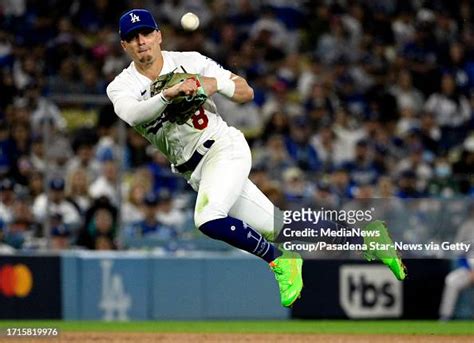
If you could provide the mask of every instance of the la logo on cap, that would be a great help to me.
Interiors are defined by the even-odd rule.
[[[133,23],[139,22],[140,20],[139,16],[134,13],[130,13],[131,21]]]

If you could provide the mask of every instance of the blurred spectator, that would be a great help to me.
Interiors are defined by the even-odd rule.
[[[81,77],[81,93],[86,94],[103,94],[105,90],[105,85],[104,81],[100,78],[96,69],[93,65],[85,65],[80,69]]]
[[[49,84],[49,88],[52,94],[79,94],[83,90],[79,82],[80,78],[78,71],[77,64],[73,58],[67,58],[62,60],[60,66],[58,74],[51,76],[48,83]]]
[[[283,190],[286,203],[289,209],[297,209],[302,207],[308,203],[311,199],[313,194],[313,188],[310,183],[306,179],[304,173],[299,168],[293,167],[287,169],[283,174]]]
[[[128,191],[128,196],[124,200],[121,211],[121,220],[122,224],[127,226],[133,223],[141,221],[143,218],[143,210],[142,212],[143,201],[147,193],[150,192],[151,187],[145,180],[134,179],[131,184]]]
[[[260,155],[256,157],[257,163],[262,168],[268,171],[268,174],[271,179],[281,179],[282,174],[286,169],[295,165],[287,150],[285,145],[285,141],[284,137],[276,134],[269,137],[266,144],[260,151]]]
[[[409,9],[409,5],[405,6],[402,5],[397,17],[392,21],[392,30],[394,34],[395,41],[397,46],[403,46],[409,42],[413,40],[414,35],[415,31],[413,13]]]
[[[447,157],[441,156],[435,160],[433,169],[434,175],[427,187],[428,193],[432,196],[436,196],[444,198],[452,198],[457,191],[458,193],[456,182],[452,178],[452,168]]]
[[[441,138],[441,130],[434,117],[429,113],[425,112],[421,114],[420,123],[420,136],[421,142],[425,149],[429,151],[434,154],[439,153],[440,145],[439,143]]]
[[[31,110],[31,125],[34,130],[38,130],[40,127],[40,125],[44,120],[49,119],[53,124],[56,129],[63,130],[66,128],[66,122],[56,104],[55,104],[50,100],[42,95],[40,85],[36,83],[32,83],[27,86],[25,92],[25,96],[28,106]]]
[[[405,158],[400,161],[397,167],[397,172],[402,173],[407,170],[414,172],[418,180],[420,186],[424,188],[426,186],[426,182],[433,176],[433,172],[431,166],[423,160],[423,148],[420,146],[414,146],[410,148],[409,155]]]
[[[474,74],[472,70],[473,64],[472,60],[470,61],[466,56],[466,52],[464,47],[462,43],[458,41],[452,41],[449,47],[449,55],[445,68],[444,72],[451,74],[454,78],[457,87],[461,93],[466,95],[470,88],[474,87]]]
[[[103,162],[102,161],[114,159],[119,160],[123,158],[122,166],[128,170],[131,167],[135,168],[142,164],[144,160],[143,153],[141,150],[142,141],[135,141],[131,144],[138,144],[138,148],[129,148],[130,146],[129,142],[134,139],[127,139],[127,146],[122,147],[119,141],[119,132],[121,129],[114,123],[106,123],[106,125],[99,127],[99,139],[95,147],[95,159],[93,163]],[[130,133],[131,128],[127,128],[127,133]],[[107,115],[111,115],[111,113],[107,113]],[[135,152],[137,156],[133,156]]]
[[[438,61],[438,57],[436,51],[436,41],[432,36],[432,24],[425,20],[419,20],[415,25],[415,32],[412,39],[407,43],[401,47],[400,56],[403,62],[402,63],[411,71],[413,78],[415,87],[421,90],[425,95],[435,90],[433,86],[434,82],[436,79],[436,65]]]
[[[34,170],[31,174],[29,181],[28,188],[28,194],[32,200],[33,199],[34,199],[42,193],[44,192],[44,179],[43,174],[39,171]]]
[[[175,174],[170,170],[169,163],[163,154],[157,149],[151,147],[146,150],[151,155],[152,161],[146,165],[151,174],[153,182],[153,187],[152,185],[153,192],[157,193],[161,190],[166,190],[173,194],[177,193],[179,191],[183,188],[183,184],[182,179]]]
[[[31,177],[32,173],[34,172],[33,167],[33,165],[29,157],[24,155],[25,156],[20,156],[17,161],[17,172],[15,176],[16,182],[22,186],[27,186]]]
[[[440,8],[436,12],[436,24],[434,27],[434,35],[436,38],[438,45],[445,46],[452,42],[458,34],[458,27],[448,11],[444,7],[440,6]]]
[[[90,185],[89,189],[89,193],[92,198],[96,199],[102,197],[106,197],[115,205],[119,204],[120,194],[119,186],[118,173],[118,166],[116,160],[107,160],[102,162],[102,172],[100,176]]]
[[[265,101],[262,108],[262,113],[264,121],[267,122],[274,113],[280,111],[286,115],[290,117],[301,115],[302,111],[302,105],[292,100],[290,95],[290,91],[286,83],[280,80],[276,81],[273,81],[271,87],[271,92],[268,92],[268,96],[266,96]]]
[[[40,68],[41,64],[36,61],[33,55],[27,55],[20,59],[15,61],[13,65],[13,77],[15,85],[17,89],[22,89],[26,88],[28,84],[31,84],[42,78],[41,77],[41,72]]]
[[[356,47],[351,39],[350,34],[344,26],[340,16],[333,16],[330,21],[329,32],[322,35],[318,42],[317,49],[317,54],[327,66],[335,62],[339,57],[348,57],[352,55],[352,53],[356,51]]]
[[[11,98],[12,100],[17,93],[17,89],[14,83],[13,75],[5,68],[13,62],[13,56],[12,52],[13,44],[13,39],[12,35],[0,29],[0,90],[3,95],[0,101],[0,111],[4,111],[9,102]]]
[[[414,198],[421,198],[424,194],[423,190],[419,190],[417,186],[417,180],[415,172],[410,170],[402,172],[398,179],[398,189],[396,193],[396,196],[403,199]]]
[[[321,82],[317,82],[313,84],[310,95],[308,99],[304,104],[305,109],[309,114],[310,119],[312,128],[316,130],[322,125],[328,126],[332,122],[334,117],[334,113],[336,109],[339,105],[335,99],[333,95],[329,94],[325,86]]]
[[[49,42],[48,41],[46,55],[56,58],[51,58],[51,69],[56,73],[59,69],[62,61],[68,58],[73,58],[81,53],[82,46],[81,45],[77,30],[71,21],[69,17],[63,17],[59,19],[57,26],[57,34]]]
[[[377,185],[375,197],[383,198],[384,199],[389,198],[393,198],[395,195],[395,187],[392,181],[389,177],[385,176],[381,176],[383,177],[380,177],[377,183]]]
[[[105,56],[104,63],[102,69],[102,73],[104,74],[106,82],[112,81],[115,76],[119,73],[127,66],[128,62],[127,57],[122,53],[120,45],[118,42],[111,42],[110,47],[109,54]],[[119,39],[116,36],[115,39]]]
[[[336,150],[341,146],[336,144],[336,136],[334,132],[330,126],[323,126],[316,134],[311,137],[311,143],[314,148],[315,149],[325,171],[331,170],[334,165],[341,162],[341,161],[334,160],[341,154]]]
[[[53,250],[68,250],[71,246],[71,239],[72,233],[63,222],[63,219],[61,215],[57,213],[52,215],[50,223],[51,227],[51,243],[50,248]]]
[[[310,208],[319,209],[319,208],[332,209],[336,209],[339,204],[339,199],[337,195],[333,193],[329,182],[325,181],[321,181],[317,183],[313,193],[313,197],[308,205],[310,205]]]
[[[18,198],[15,202],[12,209],[12,215],[13,213],[12,221],[8,224],[5,236],[6,243],[17,249],[22,248],[27,248],[33,245],[32,238],[41,234],[41,226],[34,220],[29,203],[26,198]]]
[[[310,134],[310,130],[307,119],[302,116],[300,116],[293,119],[290,123],[290,134],[286,141],[286,146],[289,156],[295,161],[299,168],[305,171],[318,171],[321,167],[321,162],[316,150],[309,144]]]
[[[461,154],[458,159],[453,165],[453,175],[455,180],[459,182],[460,188],[460,192],[463,194],[474,194],[474,181],[472,178],[472,172],[474,169],[474,135],[465,140]]]
[[[132,225],[130,235],[133,237],[150,237],[169,242],[177,237],[177,233],[174,228],[171,227],[164,224],[157,219],[158,206],[160,199],[153,193],[149,193],[144,197],[143,204],[143,219],[137,221]]]
[[[0,175],[4,176],[8,175],[13,167],[14,161],[14,145],[12,140],[10,137],[7,124],[1,120],[0,125]]]
[[[128,128],[127,133],[127,154],[129,163],[129,167],[136,168],[149,162],[150,158],[146,151],[147,145],[148,147],[148,142],[139,134],[132,128]]]
[[[465,124],[471,119],[471,112],[467,98],[458,91],[453,76],[447,73],[442,76],[440,91],[431,95],[428,99],[425,105],[425,110],[433,114],[442,131],[442,138],[441,143],[444,149],[448,149],[463,141],[466,135]]]
[[[13,206],[16,200],[15,185],[14,181],[7,178],[5,178],[0,181],[0,221],[3,225],[11,223],[13,219]]]
[[[229,101],[222,96],[216,96],[215,101],[222,114],[223,119],[231,126],[238,128],[245,136],[247,140],[251,140],[260,136],[263,129],[263,119],[258,107],[253,101],[245,104],[239,104]]]
[[[79,233],[77,241],[77,245],[93,250],[111,250],[116,249],[115,239],[117,232],[117,210],[106,197],[97,198],[88,210],[85,217],[85,222]]]
[[[14,157],[17,159],[21,156],[25,155],[29,155],[30,150],[31,138],[31,129],[28,124],[16,122],[11,129],[11,137],[13,144]]]
[[[67,165],[68,161],[72,158],[73,154],[71,147],[70,139],[66,132],[62,133],[56,130],[50,120],[46,119],[40,123],[41,127],[38,131],[42,134],[45,153],[46,168],[45,173],[54,171],[54,175],[66,176]]]
[[[262,136],[262,138],[265,142],[271,135],[278,135],[287,136],[289,133],[289,119],[287,114],[279,110],[277,110],[271,114],[269,119],[265,126]]]
[[[182,228],[186,220],[186,216],[184,212],[176,206],[170,193],[166,190],[162,190],[158,195],[158,202],[156,211],[156,217],[158,221],[167,226],[179,232]]]
[[[78,207],[72,202],[66,198],[65,191],[65,180],[59,177],[49,180],[49,186],[48,193],[42,193],[35,198],[32,207],[35,220],[42,223],[48,220],[50,216],[54,214],[62,216],[65,225],[66,225],[71,229],[77,229],[82,223],[80,212]]]
[[[34,169],[37,171],[44,172],[46,168],[47,161],[46,160],[46,156],[45,152],[43,139],[42,135],[37,134],[32,136],[31,147],[30,160]]]
[[[369,144],[368,140],[361,140],[356,143],[355,154],[354,159],[343,164],[343,168],[344,168],[350,172],[352,182],[356,184],[373,184],[377,179],[379,175],[377,170],[373,162],[373,148]]]
[[[301,101],[305,102],[312,99],[310,97],[313,91],[316,84],[321,84],[323,81],[323,77],[324,69],[320,60],[318,57],[312,57],[309,62],[309,66],[303,67],[297,82],[297,89],[301,99]]]
[[[340,202],[341,201],[351,197],[350,188],[350,177],[349,173],[345,168],[339,167],[332,171],[330,178],[331,192],[338,196]]]
[[[419,112],[423,107],[424,99],[422,93],[415,88],[412,83],[412,77],[411,73],[407,70],[402,70],[398,75],[398,79],[396,84],[390,88],[390,92],[395,96],[397,102],[398,110],[402,111],[407,108],[411,109],[415,114]]]
[[[72,143],[72,147],[74,151],[74,156],[67,164],[66,169],[68,174],[72,171],[80,168],[84,168],[87,170],[88,176],[90,180],[96,180],[101,172],[101,166],[99,162],[94,158],[94,151],[95,137],[85,132],[79,132],[75,138]]]
[[[354,158],[355,148],[357,142],[365,137],[366,135],[365,129],[359,125],[359,122],[355,118],[350,116],[345,109],[341,108],[336,113],[335,123],[333,125],[333,129],[337,137],[336,143],[338,146],[339,155],[337,159],[335,157],[335,161],[339,161],[343,162],[355,159]]]
[[[0,219],[0,253],[6,255],[10,255],[15,253],[15,249],[9,245],[5,242],[6,230],[5,222],[4,224]]]
[[[91,199],[88,191],[90,182],[88,177],[87,170],[83,168],[78,168],[74,170],[71,170],[67,176],[66,183],[66,193],[67,199],[74,203],[79,210],[82,216],[91,205]]]
[[[368,183],[362,183],[355,187],[353,191],[354,198],[358,200],[363,199],[370,200],[374,199],[374,186]],[[362,207],[365,208],[369,208],[367,207]]]
[[[283,49],[288,52],[294,49],[293,45],[288,40],[288,32],[285,26],[276,18],[273,10],[269,7],[264,7],[260,15],[250,29],[249,36],[253,40],[272,49],[267,51],[267,53],[272,50],[278,50]]]

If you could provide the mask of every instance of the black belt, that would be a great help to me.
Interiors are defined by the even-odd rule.
[[[182,174],[186,172],[193,171],[199,163],[204,156],[206,154],[201,154],[196,150],[193,154],[189,160],[182,164],[174,167],[178,172]],[[215,141],[213,140],[207,140],[207,141],[203,143],[203,146],[208,149],[213,145]]]

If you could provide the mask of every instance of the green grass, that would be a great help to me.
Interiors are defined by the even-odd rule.
[[[54,327],[64,331],[81,331],[142,332],[170,332],[243,333],[294,333],[359,334],[403,334],[460,335],[474,335],[474,321],[457,321],[442,323],[435,321],[330,321],[323,320],[317,321],[304,321],[300,320],[284,321],[159,321],[125,322],[79,321],[24,321],[0,321],[0,328],[17,327]]]

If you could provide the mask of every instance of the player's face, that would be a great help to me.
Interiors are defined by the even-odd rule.
[[[161,32],[156,30],[145,29],[135,32],[124,40],[120,41],[123,48],[127,53],[131,57],[135,63],[146,64],[152,64],[156,59],[160,52],[160,45],[162,41]]]

